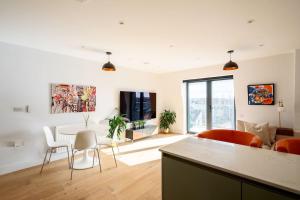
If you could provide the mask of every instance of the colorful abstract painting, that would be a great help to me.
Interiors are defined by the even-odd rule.
[[[248,104],[251,105],[274,105],[274,84],[260,84],[256,85],[248,85]]]
[[[96,87],[92,86],[71,85],[67,84],[51,84],[51,113],[60,113],[83,112],[90,112],[95,111],[96,107]]]

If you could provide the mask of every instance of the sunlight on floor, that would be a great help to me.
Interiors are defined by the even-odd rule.
[[[148,138],[143,140],[137,141],[133,143],[124,145],[119,147],[119,151],[117,154],[117,160],[127,165],[131,166],[148,162],[155,160],[161,159],[161,154],[162,153],[157,150],[162,146],[176,142],[185,138],[189,136],[187,135],[173,135],[175,136],[158,137]],[[112,154],[111,149],[104,149],[101,151],[107,154]]]

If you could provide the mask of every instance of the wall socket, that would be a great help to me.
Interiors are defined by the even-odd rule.
[[[13,107],[13,111],[16,112],[22,112],[29,113],[30,112],[29,105],[24,106],[26,107]]]
[[[14,143],[13,144],[14,148],[17,148],[25,146],[24,145],[24,141],[22,140],[16,140],[12,142]]]

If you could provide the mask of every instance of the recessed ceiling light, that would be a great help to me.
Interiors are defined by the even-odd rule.
[[[77,2],[84,3],[88,2],[90,0],[76,0]]]
[[[120,20],[119,23],[120,25],[124,25],[125,24],[124,21]]]
[[[256,21],[253,19],[251,19],[246,22],[249,24],[251,24]]]

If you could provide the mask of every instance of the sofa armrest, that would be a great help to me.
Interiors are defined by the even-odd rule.
[[[282,140],[277,141],[275,145],[275,149],[276,151],[288,153],[289,151],[288,142],[284,139],[280,139]]]
[[[255,136],[255,138],[254,136],[250,142],[249,146],[254,147],[261,148],[262,146],[262,140],[257,136]]]
[[[276,146],[276,151],[288,153],[288,148],[285,146],[278,146],[277,148]]]

